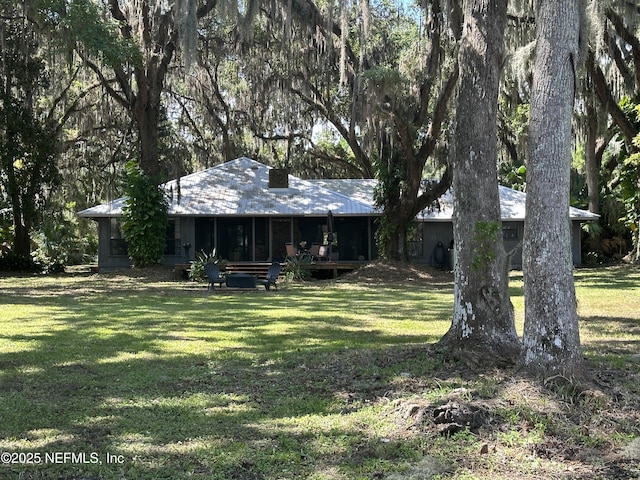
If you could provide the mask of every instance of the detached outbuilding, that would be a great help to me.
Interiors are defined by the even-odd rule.
[[[168,266],[189,262],[200,250],[209,253],[215,248],[219,256],[231,262],[267,262],[283,260],[287,254],[286,243],[308,249],[313,243],[326,244],[329,233],[333,233],[332,260],[338,262],[366,262],[376,259],[378,254],[375,244],[376,219],[382,213],[374,206],[373,193],[377,181],[368,179],[322,180],[304,180],[245,157],[240,158],[166,183],[163,187],[170,199],[166,249],[163,263]],[[451,196],[447,193],[440,199],[436,208],[426,209],[417,216],[419,227],[411,246],[411,253],[416,262],[441,263],[441,251],[446,256],[453,237]],[[98,221],[99,243],[98,265],[100,269],[124,268],[130,265],[127,253],[127,246],[120,227],[124,198],[80,211],[79,216]],[[521,241],[524,224],[525,194],[505,187],[500,187],[503,228],[506,247],[510,249]],[[596,214],[573,208],[571,212],[574,263],[580,264],[580,223],[597,219]],[[521,267],[521,253],[517,252],[512,259],[512,268]],[[333,219],[328,229],[329,211]]]

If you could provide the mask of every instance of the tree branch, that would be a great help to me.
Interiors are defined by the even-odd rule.
[[[603,73],[599,66],[596,65],[593,51],[589,49],[586,62],[588,71],[594,83],[595,89],[599,100],[602,105],[611,116],[613,120],[618,126],[628,145],[632,145],[633,139],[637,133],[635,127],[620,108],[612,95]]]

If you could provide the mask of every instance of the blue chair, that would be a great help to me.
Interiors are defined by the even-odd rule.
[[[207,263],[205,266],[205,274],[208,279],[208,289],[215,289],[215,284],[219,284],[221,287],[224,282],[225,284],[225,278],[220,275],[220,271],[218,265],[213,263]]]
[[[278,262],[273,262],[269,268],[265,280],[261,282],[264,284],[266,290],[269,290],[271,285],[273,285],[277,291],[277,281],[281,271],[281,264]]]

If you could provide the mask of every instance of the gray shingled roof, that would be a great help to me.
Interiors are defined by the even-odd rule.
[[[315,180],[304,180],[289,174],[289,189],[268,189],[270,167],[249,158],[242,157],[235,160],[166,183],[164,187],[171,197],[169,212],[172,216],[325,216],[330,209],[335,216],[376,216],[381,213],[375,208],[373,192],[377,181],[370,179]],[[502,221],[524,220],[526,194],[506,187],[499,186]],[[417,217],[429,221],[452,221],[453,201],[450,189],[438,201],[441,209],[426,209]],[[124,197],[111,202],[80,211],[79,216],[92,218],[118,216],[122,214]],[[574,220],[595,220],[599,215],[572,207],[569,216]]]

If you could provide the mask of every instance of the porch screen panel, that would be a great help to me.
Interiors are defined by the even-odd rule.
[[[253,243],[252,218],[234,218],[226,219],[220,218],[218,221],[218,243],[217,241],[219,257],[231,261],[253,261]]]
[[[128,245],[124,237],[121,226],[121,220],[118,218],[110,218],[110,229],[109,256],[127,256],[128,252]]]
[[[283,261],[286,256],[286,248],[285,244],[292,241],[292,223],[291,218],[273,218],[272,223],[273,261]]]
[[[195,253],[204,252],[208,254],[212,253],[215,247],[215,218],[199,218],[195,220],[195,241],[194,243]]]
[[[268,218],[263,218],[259,217],[254,219],[255,235],[255,261],[268,261],[270,257],[269,246],[269,223]]]
[[[300,245],[303,241],[306,248],[309,249],[313,243],[317,243],[321,244],[325,243],[326,231],[326,225],[327,221],[326,217],[309,217],[297,219],[294,225],[294,243]]]
[[[180,238],[181,234],[180,219],[178,218],[169,219],[167,227],[166,240],[165,255],[175,256],[181,254],[181,240]]]
[[[335,221],[336,241],[333,248],[334,258],[338,254],[336,259],[350,261],[361,260],[369,260],[369,246],[367,218],[350,217],[352,218],[340,218]]]

